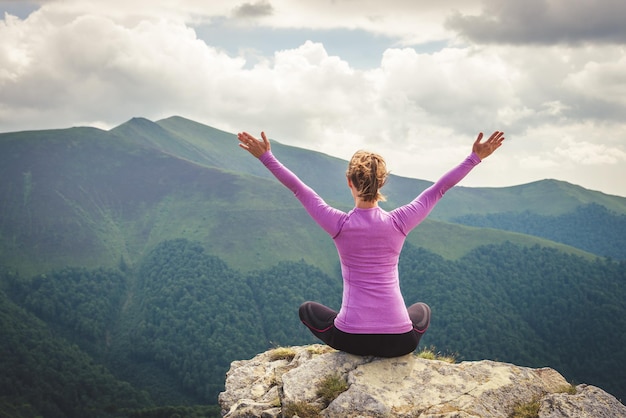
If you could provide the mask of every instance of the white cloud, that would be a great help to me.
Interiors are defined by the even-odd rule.
[[[626,126],[620,123],[604,122],[599,124],[591,121],[570,122],[560,126],[556,124],[533,127],[524,134],[517,137],[507,145],[506,152],[515,157],[507,160],[508,167],[503,172],[507,173],[504,177],[510,172],[522,183],[547,178],[551,178],[563,180],[596,190],[615,191],[623,189],[626,160]]]
[[[0,100],[4,105],[0,111],[1,124],[27,124],[33,113],[41,113],[33,127],[44,127],[72,114],[83,120],[108,120],[112,125],[136,115],[153,115],[178,109],[182,111],[211,102],[210,92],[225,78],[240,70],[243,60],[226,56],[197,39],[193,30],[179,22],[140,20],[135,26],[126,27],[105,16],[95,15],[82,15],[63,20],[63,24],[53,23],[43,9],[24,21],[14,21],[0,30],[4,45],[19,45],[19,50],[1,54],[0,59],[12,69],[0,74]]]
[[[576,141],[571,138],[567,138],[562,141],[560,145],[555,148],[555,154],[561,159],[566,159],[581,165],[613,165],[626,162],[626,151],[610,144],[598,143],[591,143],[584,140],[580,141]]]
[[[598,61],[595,60],[586,62],[579,71],[568,74],[564,81],[564,85],[570,88],[578,94],[585,97],[595,100],[612,103],[626,111],[626,55],[619,55],[611,54]]]

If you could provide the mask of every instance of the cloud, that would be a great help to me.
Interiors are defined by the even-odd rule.
[[[234,9],[233,14],[235,17],[240,18],[259,17],[273,15],[274,9],[270,3],[265,0],[254,3],[244,3],[238,6]]]
[[[271,15],[265,12],[262,19],[256,20],[254,24],[268,29],[351,30],[359,30],[396,40],[398,46],[405,46],[438,42],[450,38],[451,32],[440,24],[450,11],[458,8],[468,12],[479,11],[480,0],[448,0],[444,8],[436,2],[424,0],[392,0],[383,5],[377,0],[344,1],[328,0],[272,0],[271,5],[266,1],[258,3],[246,3],[246,10],[267,12],[271,6]],[[205,10],[204,13],[214,13]]]
[[[558,157],[567,159],[582,165],[614,165],[620,163],[626,162],[626,152],[618,147],[600,143],[591,143],[583,140],[578,142],[571,139],[566,139],[555,149],[555,153]]]
[[[607,102],[619,109],[620,118],[622,118],[626,110],[626,55],[618,56],[612,54],[610,55],[604,55],[605,59],[591,60],[587,62],[577,71],[568,74],[564,80],[564,86],[593,101]]]
[[[389,49],[382,55],[380,67],[360,72],[339,57],[330,55],[322,43],[306,42],[298,47],[279,51],[249,69],[243,58],[230,56],[198,39],[194,31],[182,22],[144,18],[133,24],[104,15],[84,14],[65,19],[42,11],[26,20],[12,19],[7,25],[4,37],[14,51],[5,54],[8,70],[1,100],[50,114],[52,120],[56,111],[91,113],[94,119],[116,120],[124,115],[175,113],[187,112],[233,127],[240,122],[273,119],[287,137],[301,137],[304,144],[310,139],[299,134],[303,125],[322,142],[324,137],[342,136],[348,130],[362,139],[390,143],[422,140],[422,132],[435,132],[430,126],[445,125],[450,133],[465,133],[476,129],[476,120],[482,126],[504,128],[518,134],[526,128],[554,120],[556,108],[560,118],[567,118],[575,111],[583,113],[580,102],[571,100],[582,96],[597,99],[599,93],[590,93],[585,89],[591,78],[605,101],[619,104],[623,96],[613,89],[621,63],[601,62],[602,56],[615,57],[606,50],[578,62],[568,59],[559,60],[565,51],[554,49],[542,52],[545,66],[536,57],[537,49],[446,48],[432,53],[420,53],[411,48]],[[607,81],[607,72],[616,74]],[[532,68],[523,67],[533,61]]]
[[[193,30],[182,24],[175,22],[142,20],[133,26],[125,26],[105,16],[83,15],[67,19],[60,23],[52,21],[42,10],[23,21],[13,18],[0,28],[4,49],[0,54],[0,62],[5,70],[0,73],[0,122],[2,126],[29,125],[33,128],[63,124],[69,119],[85,122],[93,120],[116,124],[132,116],[145,115],[150,116],[183,112],[190,108],[210,102],[211,92],[218,83],[240,69],[244,60],[229,57],[197,39]]]
[[[596,42],[618,44],[626,43],[626,26],[623,18],[626,14],[626,2],[619,0],[582,1],[542,0],[510,1],[506,0],[485,0],[482,13],[478,15],[470,15],[457,11],[447,19],[446,27],[460,33],[460,35],[476,43],[533,44],[578,44],[588,42]]]
[[[410,105],[420,109],[432,117],[435,121],[460,131],[467,131],[467,121],[480,119],[483,125],[493,126],[501,119],[497,114],[507,106],[517,106],[513,82],[516,72],[498,56],[485,51],[477,51],[470,49],[447,48],[431,54],[417,53],[414,49],[387,50],[383,57],[381,67],[385,80],[385,85],[382,90],[386,100],[391,104],[391,98],[406,97]]]

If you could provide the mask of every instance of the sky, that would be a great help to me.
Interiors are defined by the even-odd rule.
[[[444,0],[440,1],[400,0],[99,0],[0,1],[0,132],[92,126],[107,130],[137,116],[156,121],[176,114],[232,133],[247,131],[258,136],[263,129],[271,140],[348,159],[358,148],[382,153],[392,174],[433,181],[468,155],[478,132],[505,131],[506,143],[460,183],[470,187],[504,187],[548,179],[561,180],[604,193],[626,197],[626,24],[626,0]],[[233,152],[243,152],[234,143]]]

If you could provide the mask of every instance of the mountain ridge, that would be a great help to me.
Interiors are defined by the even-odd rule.
[[[255,245],[234,242],[218,248],[218,254],[231,262],[235,258],[226,248],[260,252],[261,259],[281,257],[281,253],[294,261],[301,257],[291,248],[296,240],[308,260],[330,272],[336,269],[334,248],[315,227],[296,201],[264,168],[239,149],[234,135],[174,116],[155,123],[142,118],[135,118],[109,131],[92,128],[69,128],[65,130],[31,131],[0,135],[1,169],[0,193],[5,197],[0,205],[3,214],[0,220],[0,261],[28,274],[77,263],[75,259],[88,266],[116,265],[122,257],[130,264],[164,238],[187,237],[204,241],[227,224],[235,231],[254,236]],[[350,197],[342,181],[327,181],[331,177],[343,178],[345,161],[319,153],[282,145],[277,140],[272,146],[279,157],[332,204],[345,210],[351,209]],[[449,215],[438,217],[436,210],[420,228],[424,235],[411,234],[409,240],[419,245],[431,246],[447,257],[459,257],[488,236],[495,242],[506,240],[562,246],[545,242],[543,238],[523,237],[516,233],[472,229],[450,222]],[[493,207],[495,201],[506,201],[511,192],[488,191],[459,188],[448,193],[440,205],[456,208],[478,207],[475,201]],[[429,182],[392,176],[386,190],[390,203],[409,200]],[[264,237],[278,234],[272,211],[282,211],[289,216],[282,218],[296,234],[290,242],[256,250]],[[254,262],[240,262],[245,271],[254,268]],[[449,239],[452,233],[467,238],[462,242]],[[620,207],[621,199],[614,196],[612,208]],[[231,234],[219,232],[221,239],[228,241]],[[470,202],[459,203],[470,192]],[[589,200],[594,200],[596,192],[588,192]],[[449,231],[440,236],[434,230]],[[575,205],[568,199],[567,207]],[[474,212],[483,213],[481,207]]]

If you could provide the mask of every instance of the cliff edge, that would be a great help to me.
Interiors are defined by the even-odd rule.
[[[233,362],[226,376],[225,391],[219,395],[219,403],[226,418],[251,417],[273,418],[282,417],[412,417],[539,417],[580,417],[607,418],[626,417],[626,407],[614,397],[599,388],[583,384],[573,387],[555,370],[548,368],[535,369],[486,360],[452,364],[446,361],[422,359],[413,354],[391,359],[356,356],[337,351],[321,344],[273,349],[247,360]]]

